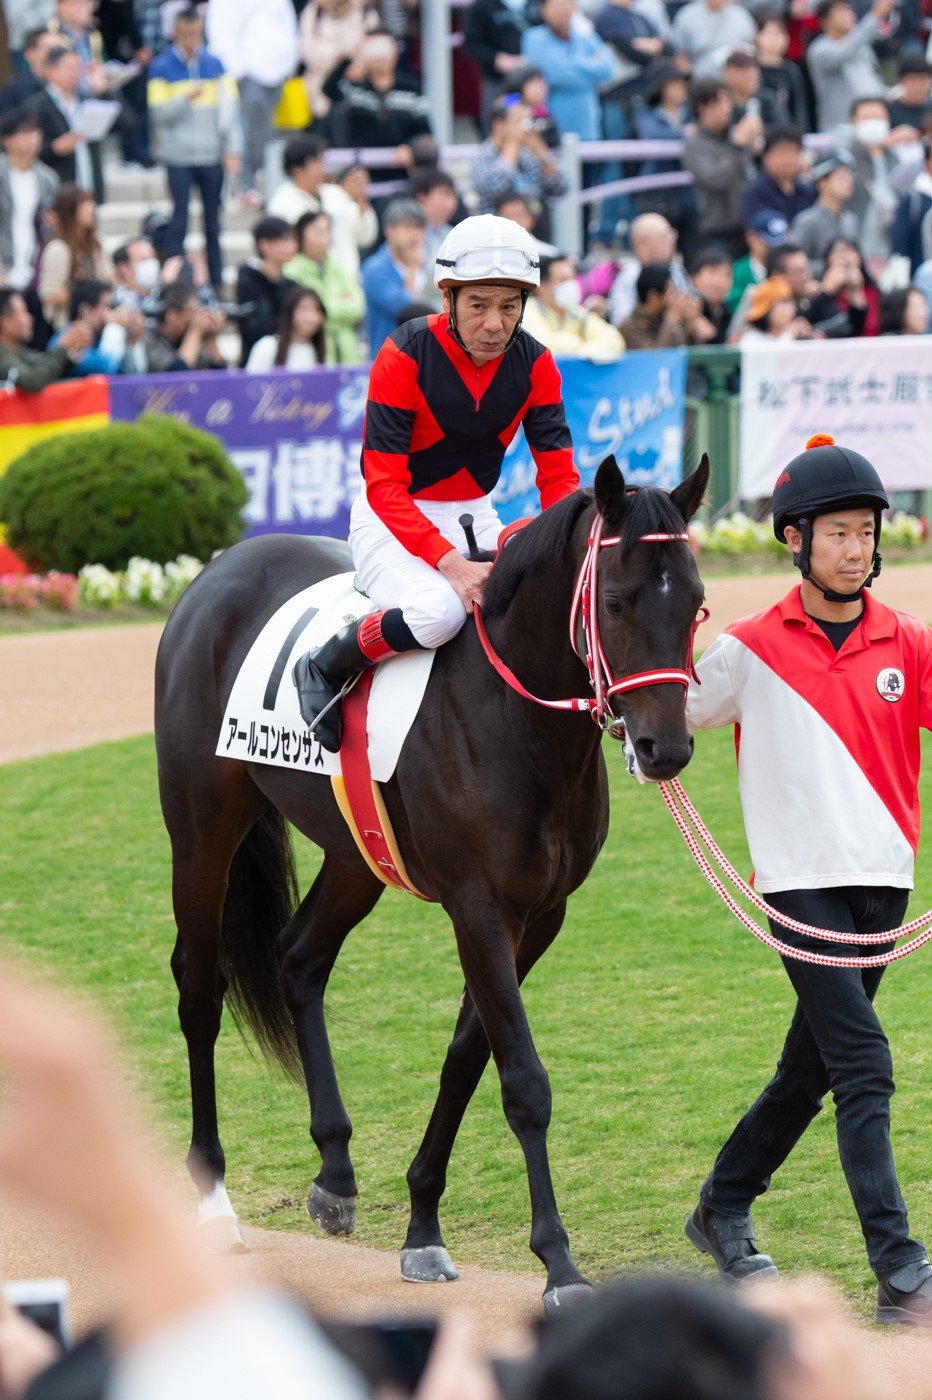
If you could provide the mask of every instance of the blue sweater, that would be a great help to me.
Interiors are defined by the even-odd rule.
[[[366,332],[369,340],[370,358],[374,359],[385,340],[396,328],[398,315],[402,309],[418,299],[405,285],[404,278],[392,258],[387,243],[363,262],[361,268],[361,279],[367,307],[365,320]]]
[[[530,64],[540,69],[549,86],[548,105],[562,133],[574,132],[583,140],[596,140],[602,137],[601,109],[598,89],[612,79],[615,70],[610,50],[595,33],[581,34],[571,30],[569,40],[562,40],[544,24],[526,30],[521,41],[522,52]]]

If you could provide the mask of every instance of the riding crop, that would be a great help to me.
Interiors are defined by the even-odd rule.
[[[716,843],[678,780],[672,779],[658,783],[663,799],[701,872],[731,913],[763,943],[786,957],[816,965],[858,968],[885,966],[907,956],[932,939],[932,910],[897,929],[867,934],[820,929],[795,920],[767,904],[737,872]],[[792,947],[763,930],[750,914],[740,906],[713,868],[713,862],[739,895],[760,912],[795,933],[820,940],[864,946],[884,944],[909,936],[910,941],[887,952],[857,957],[834,956]]]

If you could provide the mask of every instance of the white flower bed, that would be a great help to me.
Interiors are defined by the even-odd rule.
[[[759,522],[738,511],[708,527],[699,521],[692,521],[689,530],[694,549],[700,555],[725,557],[759,553],[786,556],[786,546],[776,540],[770,518]],[[881,545],[914,548],[923,543],[926,537],[925,522],[914,516],[899,511],[883,521]]]
[[[152,561],[136,557],[129,560],[126,570],[114,572],[99,564],[86,565],[78,575],[80,601],[85,606],[109,608],[124,602],[131,602],[154,608],[164,608],[174,603],[188,585],[199,573],[203,567],[202,563],[191,556],[183,555],[163,566]]]

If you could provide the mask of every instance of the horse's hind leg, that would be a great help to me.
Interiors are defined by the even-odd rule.
[[[267,804],[258,792],[232,765],[221,781],[211,783],[207,775],[197,789],[196,811],[177,801],[167,803],[165,815],[173,845],[173,903],[178,935],[170,964],[179,992],[178,1014],[188,1053],[192,1109],[192,1136],[187,1165],[200,1194],[199,1220],[215,1234],[217,1247],[240,1252],[246,1247],[224,1185],[225,1157],[219,1135],[216,1098],[214,1048],[220,1027],[225,984],[220,965],[221,932],[229,869],[238,846]]]
[[[468,990],[464,994],[453,1037],[442,1068],[438,1096],[422,1142],[407,1174],[411,1203],[411,1213],[407,1237],[401,1255],[402,1277],[411,1282],[433,1282],[454,1279],[458,1276],[443,1241],[439,1219],[439,1204],[446,1187],[446,1175],[454,1143],[465,1112],[485,1069],[491,1053],[488,1039]],[[521,983],[558,934],[565,918],[565,901],[529,925],[519,945],[516,961],[518,979]]]
[[[279,945],[285,994],[294,1020],[310,1104],[312,1138],[321,1155],[321,1169],[312,1186],[307,1203],[308,1215],[330,1235],[349,1235],[355,1227],[357,1186],[349,1150],[352,1126],[339,1091],[324,1015],[324,994],[332,968],[348,933],[369,914],[386,887],[367,870],[352,869],[329,854],[308,894],[280,936]]]

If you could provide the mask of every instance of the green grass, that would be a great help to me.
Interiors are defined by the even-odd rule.
[[[772,1071],[792,1006],[789,986],[778,960],[728,917],[696,871],[657,793],[624,778],[619,752],[606,743],[614,795],[611,834],[593,877],[573,899],[564,932],[526,985],[528,1013],[555,1092],[551,1150],[558,1195],[580,1265],[596,1276],[621,1268],[694,1268],[698,1259],[682,1236],[682,1221],[721,1141]],[[168,850],[159,812],[151,740],[141,739],[0,767],[0,923],[3,938],[44,972],[90,993],[118,1025],[132,1069],[163,1114],[172,1150],[181,1162],[188,1140],[187,1072],[167,960],[173,941]],[[354,1155],[360,1186],[359,1242],[398,1248],[407,1222],[404,1174],[426,1124],[461,988],[451,931],[441,911],[388,892],[369,921],[353,933],[336,968],[328,997],[329,1021],[344,1095],[355,1126]],[[227,1023],[218,1046],[218,1081],[230,1193],[245,1220],[273,1227],[309,1229],[302,1203],[317,1166],[302,1093],[255,1059]],[[831,1106],[813,1126],[755,1212],[759,1234],[788,1272],[817,1269],[834,1276],[866,1314],[871,1285],[860,1234],[838,1164]],[[520,1153],[503,1120],[495,1076],[486,1074],[456,1146],[444,1212],[447,1244],[460,1261],[531,1271],[527,1190]],[[925,1132],[932,1112],[926,1013],[932,970],[929,951],[891,969],[880,997],[901,1083],[892,1109],[898,1167],[917,1233],[932,1238],[932,1194]],[[737,805],[730,733],[703,735],[685,782],[714,832],[742,870],[748,866]],[[912,904],[916,912],[932,904],[932,878],[924,875]],[[317,855],[304,843],[299,850],[302,881],[312,878]],[[800,821],[809,796],[801,774]]]

